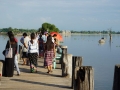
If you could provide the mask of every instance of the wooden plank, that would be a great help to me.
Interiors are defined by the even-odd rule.
[[[0,86],[0,90],[19,90],[20,87],[20,90],[70,90],[71,84],[71,80],[72,79],[68,78],[61,77],[62,70],[60,69],[53,69],[53,72],[49,74],[45,72],[47,72],[47,68],[46,70],[43,66],[43,58],[39,58],[38,61],[38,73],[30,73],[30,69],[29,69],[30,67],[26,65],[22,65],[22,62],[24,61],[20,60],[19,65],[21,73],[21,75],[19,76],[15,75],[17,74],[16,69],[14,72],[14,76],[12,77],[2,77],[1,85]],[[60,64],[59,65],[58,63],[57,68],[60,68]]]

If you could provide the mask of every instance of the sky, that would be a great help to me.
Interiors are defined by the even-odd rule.
[[[112,29],[110,30],[115,31],[120,31],[120,0],[0,0],[0,28],[6,28],[10,27],[15,28],[32,29],[36,29],[40,28],[42,24],[46,22],[54,25],[61,30],[69,30],[80,31],[84,30],[88,31],[99,31]]]

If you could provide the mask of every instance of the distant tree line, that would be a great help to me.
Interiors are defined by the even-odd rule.
[[[44,31],[45,32],[46,31],[50,33],[51,32],[60,32],[60,30],[53,24],[47,23],[43,23],[39,29],[38,30],[34,29],[19,29],[10,27],[8,28],[4,28],[0,29],[1,34],[2,33],[5,33],[9,31],[11,31],[15,34],[20,34],[25,32],[28,33],[36,32],[40,32]]]
[[[11,31],[15,34],[20,34],[26,32],[26,33],[37,32],[37,30],[35,29],[20,29],[9,27],[10,28],[6,28],[0,29],[0,32],[5,33],[9,31]]]
[[[45,32],[46,31],[50,33],[51,32],[62,32],[62,30],[60,30],[53,24],[51,24],[46,22],[41,25],[41,26],[38,30],[36,29],[19,29],[10,27],[8,28],[4,28],[0,29],[0,30],[1,33],[5,33],[9,31],[11,31],[15,34],[20,34],[25,32],[28,33],[36,32],[40,32],[44,31]],[[88,34],[101,34],[99,33],[104,34],[120,34],[120,31],[114,32],[116,31],[112,31],[111,27],[110,29],[101,31],[88,31],[84,30],[80,31],[71,30],[71,33],[75,33]]]
[[[101,34],[99,33],[104,34],[120,34],[120,31],[114,32],[116,31],[110,31],[112,30],[108,31],[107,30],[99,31],[75,31],[71,30],[71,33],[75,33],[88,34]]]

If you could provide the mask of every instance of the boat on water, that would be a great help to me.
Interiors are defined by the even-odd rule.
[[[99,41],[99,43],[105,43],[105,38],[103,36]]]

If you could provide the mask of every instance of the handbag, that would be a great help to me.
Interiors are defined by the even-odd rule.
[[[9,45],[10,47],[5,50],[5,58],[12,58],[13,56],[13,48],[12,50],[10,42],[9,40]]]

